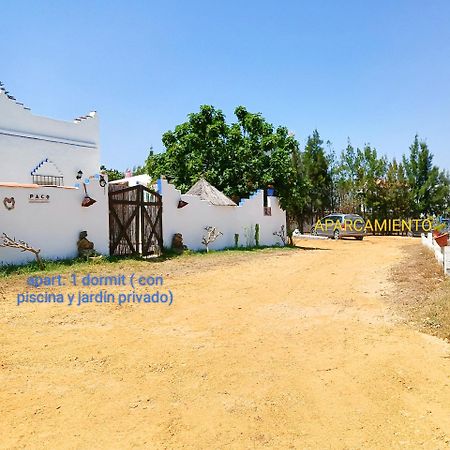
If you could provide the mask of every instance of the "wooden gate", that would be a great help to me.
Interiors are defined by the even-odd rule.
[[[110,238],[110,255],[117,255],[160,255],[163,248],[162,221],[162,198],[159,194],[141,185],[123,188],[124,186],[109,184],[109,216]]]

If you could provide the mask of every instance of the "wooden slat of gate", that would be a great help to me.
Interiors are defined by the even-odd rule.
[[[160,254],[163,248],[162,229],[162,199],[159,194],[141,185],[131,187],[121,188],[116,185],[110,185],[109,198],[110,220],[110,251],[112,255],[122,255],[139,254],[144,255],[155,254]]]

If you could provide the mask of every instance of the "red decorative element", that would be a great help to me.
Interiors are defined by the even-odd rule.
[[[86,184],[83,184],[84,190],[85,192],[85,196],[82,202],[82,207],[88,207],[97,202],[96,201],[90,197],[89,196],[87,192]]]
[[[448,242],[449,234],[448,232],[446,233],[444,233],[436,237],[435,238],[436,243],[441,247],[443,247],[447,246]]]

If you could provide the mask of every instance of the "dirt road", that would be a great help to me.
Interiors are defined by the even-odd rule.
[[[16,306],[15,295],[24,287],[24,276],[1,281],[0,310],[1,318],[0,439],[2,448],[62,449],[66,448],[235,449],[379,449],[414,448],[441,449],[450,447],[450,345],[407,327],[393,317],[384,301],[393,293],[387,277],[390,269],[402,259],[404,247],[418,240],[395,238],[369,238],[363,241],[315,241],[299,245],[319,248],[181,258],[154,265],[141,264],[148,274],[163,273],[165,285],[174,292],[174,305],[137,305],[91,304],[75,307],[53,304]],[[106,271],[130,271],[126,262]]]

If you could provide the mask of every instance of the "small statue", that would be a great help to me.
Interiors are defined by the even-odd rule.
[[[89,241],[87,238],[87,231],[82,231],[79,235],[79,239],[77,243],[78,253],[79,257],[86,258],[93,256],[96,254],[93,242]]]
[[[183,238],[181,233],[176,233],[175,235],[174,233],[172,240],[172,244],[171,248],[177,253],[181,253],[187,248],[183,243]]]

